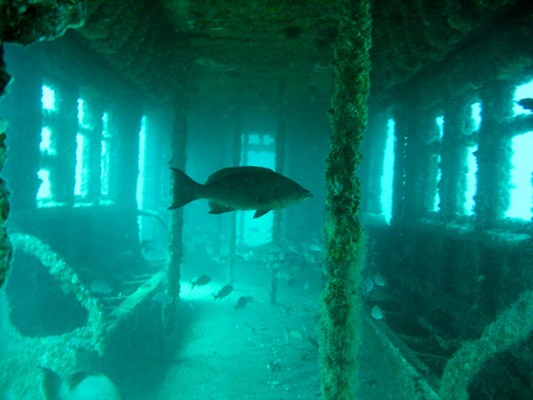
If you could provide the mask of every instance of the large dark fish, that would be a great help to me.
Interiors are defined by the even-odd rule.
[[[175,209],[183,206],[197,199],[209,199],[210,214],[219,214],[236,210],[256,210],[253,218],[258,218],[271,210],[285,208],[298,203],[312,196],[310,192],[292,180],[267,168],[257,167],[234,167],[222,169],[210,175],[204,185],[197,183],[182,171],[171,167],[174,174],[173,202],[169,209]]]
[[[99,400],[103,399],[112,400],[124,400],[115,384],[106,376],[100,373],[94,372],[82,371],[76,372],[63,379],[56,372],[44,367],[40,367],[42,371],[42,392],[46,400]]]

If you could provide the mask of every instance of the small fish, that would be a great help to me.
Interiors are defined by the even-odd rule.
[[[381,320],[385,317],[384,316],[382,309],[378,305],[374,305],[371,310],[371,315],[373,319],[377,320]]]
[[[167,293],[163,291],[157,293],[152,297],[152,301],[153,301],[162,305],[166,305],[174,303],[174,299]]]
[[[226,285],[222,287],[217,293],[213,294],[215,300],[225,298],[223,297],[227,297],[233,290],[233,287],[230,285]]]
[[[533,111],[533,98],[525,98],[518,100],[516,103],[526,110]]]
[[[237,310],[244,309],[247,305],[252,299],[252,297],[250,296],[240,296],[237,302],[234,306],[235,310]]]
[[[253,218],[258,218],[272,210],[284,208],[297,204],[313,195],[309,191],[290,179],[268,168],[243,166],[242,167],[224,168],[210,175],[204,185],[197,183],[181,170],[175,168],[171,168],[174,174],[173,193],[173,201],[169,209],[176,209],[198,199],[209,199],[210,214],[220,214],[237,210],[256,210]]]
[[[194,289],[195,286],[202,286],[208,284],[211,280],[211,278],[207,275],[202,275],[197,277],[196,277],[191,280],[191,290]]]
[[[84,371],[74,372],[65,379],[63,379],[55,372],[50,369],[41,366],[42,378],[41,388],[45,400],[98,400],[102,399],[111,400],[124,400],[117,386],[106,376],[98,372]]]

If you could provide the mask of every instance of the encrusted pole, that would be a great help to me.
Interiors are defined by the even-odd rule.
[[[513,85],[509,82],[496,81],[483,89],[480,94],[483,106],[481,125],[479,131],[478,150],[476,154],[478,167],[477,174],[477,191],[475,197],[475,204],[476,224],[479,229],[486,229],[492,227],[497,220],[502,218],[510,203],[510,198],[508,186],[510,180],[511,160],[512,151],[510,137],[501,129],[502,123],[511,117],[511,106],[513,99]]]
[[[443,219],[447,221],[452,220],[466,211],[463,208],[466,200],[467,178],[466,176],[467,168],[468,137],[472,135],[472,125],[471,110],[469,98],[453,98],[446,103],[444,132],[442,142],[441,161],[442,176],[439,185],[440,203],[440,210]]]
[[[182,235],[184,219],[183,218],[183,207],[171,212],[170,227],[169,250],[169,258],[167,270],[167,284],[166,293],[175,301],[171,306],[179,301],[180,287],[181,266],[183,255],[183,248]],[[171,145],[172,149],[172,159],[170,165],[173,167],[184,170],[186,162],[187,124],[186,106],[182,102],[177,101],[175,105],[173,113],[174,117],[172,129]]]
[[[170,212],[168,251],[167,275],[165,292],[169,295],[172,300],[169,304],[164,305],[162,309],[162,316],[163,330],[165,334],[169,335],[173,332],[177,322],[180,291],[181,268],[183,260],[183,236],[184,216],[183,207]],[[185,97],[174,99],[173,106],[173,116],[171,134],[171,151],[172,157],[170,162],[170,166],[178,169],[185,170],[187,151],[187,140],[188,130],[187,117],[188,103]],[[170,186],[173,188],[173,181]],[[180,92],[184,91],[182,87]]]
[[[321,391],[323,400],[348,400],[356,398],[358,365],[357,358],[361,335],[361,320],[362,303],[359,294],[362,264],[364,259],[363,230],[358,214],[360,207],[360,193],[359,180],[354,176],[361,159],[360,148],[367,122],[367,102],[369,94],[370,78],[371,17],[369,0],[340,0],[338,37],[334,49],[335,90],[332,101],[331,121],[333,130],[327,163],[326,178],[327,183],[325,240],[326,250],[325,272],[326,284],[324,291],[320,327],[320,355],[322,371]]]

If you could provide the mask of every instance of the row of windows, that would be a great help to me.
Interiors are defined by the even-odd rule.
[[[97,200],[100,204],[111,204],[110,188],[111,165],[111,158],[113,143],[113,135],[110,123],[110,114],[104,111],[95,113],[92,108],[93,104],[80,97],[77,101],[77,127],[75,156],[76,160],[73,192],[76,206]],[[56,89],[48,85],[43,85],[41,102],[43,119],[40,144],[41,166],[38,172],[38,177],[41,182],[37,194],[37,203],[40,207],[57,205],[52,172],[55,160],[66,155],[58,153],[56,127],[60,118],[59,111],[57,106],[59,94]],[[142,208],[142,199],[145,144],[146,136],[146,117],[143,117],[139,138],[139,172],[137,190],[137,203]],[[90,180],[97,176],[99,191],[96,198],[88,199]],[[90,170],[95,168],[94,158],[99,159],[99,173],[95,174]],[[99,141],[98,145],[94,147],[94,140]],[[96,152],[100,154],[91,154]]]
[[[93,124],[87,111],[88,102],[80,97],[77,101],[77,115],[78,129],[76,135],[76,158],[74,192],[76,203],[82,203],[86,201],[89,193],[90,165],[90,143],[98,137],[100,141],[100,171],[99,178],[100,182],[99,201],[109,200],[109,189],[110,153],[112,138],[109,127],[109,114],[105,112],[98,116],[101,120],[101,124]],[[45,84],[42,88],[42,96],[41,100],[43,116],[43,122],[41,132],[40,150],[41,156],[41,167],[37,173],[41,183],[37,193],[37,201],[39,206],[48,206],[56,204],[51,173],[53,160],[63,155],[58,155],[57,142],[57,133],[55,127],[59,118],[59,111],[57,105],[58,95],[55,89]]]
[[[533,216],[533,188],[532,184],[533,172],[533,163],[531,159],[531,149],[533,149],[533,130],[513,137],[511,143],[513,154],[511,161],[511,180],[509,184],[510,204],[505,214],[508,218],[517,218],[527,220],[531,220]],[[387,222],[392,218],[392,193],[394,169],[394,158],[395,122],[391,118],[388,125],[388,132],[385,151],[383,175],[381,181],[382,192],[381,197],[382,210]],[[476,175],[477,171],[476,153],[478,148],[476,143],[468,147],[467,160],[467,170],[466,174],[467,186],[462,212],[466,215],[472,215],[474,208],[477,185]],[[518,104],[518,100],[525,98],[533,98],[533,81],[516,88],[513,108],[514,116],[532,113]],[[482,104],[478,102],[471,105],[471,115],[474,133],[481,126]],[[436,118],[436,123],[439,129],[441,138],[444,131],[445,119],[442,115]],[[440,197],[437,191],[434,201],[433,211],[439,212]],[[436,180],[440,180],[441,174],[440,169]],[[437,161],[440,165],[440,155]]]

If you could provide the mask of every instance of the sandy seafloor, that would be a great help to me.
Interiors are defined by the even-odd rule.
[[[277,305],[270,305],[270,283],[265,272],[261,277],[266,284],[261,286],[256,284],[257,276],[244,280],[241,275],[235,278],[235,290],[229,297],[215,301],[211,294],[224,283],[216,282],[190,291],[188,284],[183,287],[181,306],[185,319],[190,317],[175,355],[166,353],[165,358],[170,360],[157,384],[128,396],[130,400],[150,399],[157,400],[181,399],[194,400],[228,400],[238,399],[277,400],[320,399],[320,373],[316,343],[320,304],[319,289],[304,283],[290,287],[281,278]],[[394,379],[387,367],[373,349],[375,344],[369,335],[364,335],[361,358],[360,399],[384,400],[400,398],[394,390]],[[253,300],[244,309],[235,310],[233,306],[240,296],[253,296]]]

